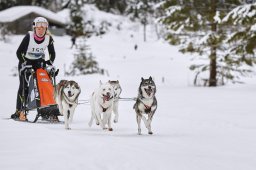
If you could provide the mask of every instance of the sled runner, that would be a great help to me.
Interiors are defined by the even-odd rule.
[[[35,69],[30,65],[25,65],[19,72],[23,72],[24,76],[23,87],[25,87],[22,92],[23,100],[24,98],[22,105],[22,109],[25,113],[26,116],[30,110],[37,110],[37,114],[33,122],[37,122],[38,118],[41,117],[45,120],[55,121],[59,121],[58,120],[57,116],[60,115],[59,110],[56,103],[54,99],[54,87],[56,83],[55,80],[59,70],[56,70],[53,66],[49,66],[49,65],[45,67],[44,68],[42,63],[42,67]]]

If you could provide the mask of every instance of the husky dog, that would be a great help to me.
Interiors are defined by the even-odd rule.
[[[72,122],[75,109],[77,107],[78,103],[78,98],[81,92],[81,90],[79,86],[75,81],[62,80],[57,84],[55,92],[55,100],[58,105],[60,113],[60,114],[64,116],[65,125],[65,129],[71,129],[68,125]]]
[[[118,80],[116,81],[109,81],[111,80],[107,81],[111,84],[114,90],[114,94],[113,109],[113,113],[115,114],[114,123],[117,123],[118,121],[119,115],[118,110],[119,100],[118,100],[122,91],[122,89]]]
[[[90,128],[94,119],[95,119],[97,125],[100,125],[102,129],[107,129],[106,126],[107,123],[108,125],[108,130],[111,131],[113,130],[111,126],[111,116],[113,109],[114,94],[114,90],[111,84],[108,82],[104,84],[103,85],[100,81],[100,87],[95,90],[92,95],[90,100],[91,108],[91,119],[89,123]],[[101,114],[103,114],[103,119],[100,117],[102,117]]]
[[[151,76],[147,79],[141,78],[141,82],[138,91],[138,96],[133,108],[135,109],[137,122],[138,126],[138,134],[141,135],[141,118],[148,130],[148,134],[151,134],[152,136],[153,132],[151,130],[151,124],[153,116],[157,108],[157,101],[155,96],[156,90],[156,86]],[[143,115],[148,115],[148,119]]]

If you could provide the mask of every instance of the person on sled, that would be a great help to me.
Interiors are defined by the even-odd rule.
[[[33,31],[30,31],[26,34],[17,50],[16,54],[19,61],[18,65],[19,77],[19,87],[17,95],[16,112],[10,116],[12,117],[10,118],[23,121],[27,121],[27,119],[25,113],[23,110],[22,101],[26,100],[22,97],[23,83],[24,72],[20,74],[20,69],[26,65],[31,65],[35,69],[40,68],[42,64],[52,65],[55,59],[55,55],[54,42],[52,37],[48,31],[48,21],[43,17],[38,17],[34,19],[33,24]],[[49,60],[45,61],[45,52],[46,48],[48,48],[49,56]]]

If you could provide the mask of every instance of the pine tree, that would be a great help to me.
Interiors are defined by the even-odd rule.
[[[84,35],[84,25],[83,14],[81,9],[84,4],[83,0],[70,0],[69,2],[70,14],[71,22],[68,28],[70,32],[70,34],[74,34],[75,36],[79,36]]]
[[[32,0],[32,5],[35,6],[39,6],[45,8],[47,8],[48,9],[52,1],[53,0]]]
[[[126,0],[95,0],[95,4],[99,9],[104,11],[109,12],[115,13],[122,14],[124,13],[127,6]]]
[[[149,18],[151,18],[150,15],[151,14],[153,13],[153,9],[152,5],[153,6],[149,1],[150,0],[143,0],[139,3],[138,4],[138,8],[137,6],[139,13],[139,15],[138,13],[141,22],[143,26],[144,37],[144,41],[146,41],[146,30],[147,26],[149,23]]]
[[[0,40],[4,40],[2,41],[7,42],[8,38],[7,37],[8,33],[9,33],[7,28],[6,25],[2,24],[0,24]]]
[[[68,73],[65,74],[70,75],[82,75],[98,73],[103,74],[103,69],[101,69],[98,67],[98,63],[95,59],[95,58],[92,54],[91,50],[88,44],[86,44],[86,39],[85,35],[78,45],[78,49],[76,54],[74,54],[75,60],[72,62],[71,69]]]
[[[153,23],[155,18],[155,14],[156,10],[155,9],[155,5],[161,1],[163,0],[128,0],[127,3],[128,4],[126,12],[130,17],[132,20],[139,20],[143,26],[144,37],[144,41],[146,41],[146,30],[148,25]]]
[[[0,3],[0,11],[14,6],[17,5],[17,0],[1,0]]]
[[[226,55],[226,58],[236,58],[237,61],[243,62],[250,66],[254,66],[252,65],[256,63],[256,3],[252,4],[247,4],[241,5],[237,7],[228,13],[228,14],[223,20],[223,24],[227,24],[233,28],[237,28],[235,30],[233,29],[228,38],[227,41],[230,45],[229,47],[229,51]]]
[[[168,32],[167,40],[173,45],[181,45],[180,52],[185,52],[196,53],[203,57],[207,56],[209,60],[209,64],[205,63],[192,65],[189,69],[196,71],[195,83],[199,73],[200,74],[207,71],[209,72],[209,78],[205,79],[207,86],[216,86],[224,83],[224,79],[233,79],[234,77],[233,72],[238,70],[226,63],[225,57],[223,54],[227,50],[227,46],[225,45],[225,41],[227,37],[227,33],[230,32],[230,28],[226,27],[227,26],[221,24],[221,18],[226,15],[228,11],[241,3],[239,0],[168,0],[162,6],[166,12],[165,16],[160,19],[162,23],[166,25]],[[237,65],[234,62],[233,65]]]

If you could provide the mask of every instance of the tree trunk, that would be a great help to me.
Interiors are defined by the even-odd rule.
[[[217,44],[213,43],[211,48],[210,61],[210,69],[209,86],[212,87],[217,86],[217,78],[216,80],[217,72],[217,65],[216,60],[217,56],[216,51],[217,50],[216,45]],[[215,16],[216,12],[216,4],[215,0],[211,0],[212,16],[211,30],[212,32],[216,32],[217,30],[217,22],[216,24],[213,18]]]
[[[216,80],[217,72],[217,68],[216,64],[217,66],[216,60],[216,56],[217,58],[216,53],[216,47],[211,47],[210,63],[210,75],[209,82],[209,86],[217,86],[217,78]]]

